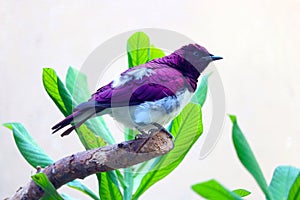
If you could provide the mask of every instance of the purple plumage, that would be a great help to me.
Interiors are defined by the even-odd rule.
[[[113,81],[97,90],[92,96],[90,100],[79,105],[75,108],[73,113],[57,124],[52,128],[55,132],[74,122],[75,125],[72,126],[63,133],[62,136],[67,135],[73,130],[78,127],[90,118],[105,114],[109,114],[115,119],[130,128],[136,128],[139,130],[148,130],[151,124],[157,124],[165,125],[177,115],[189,101],[196,89],[198,79],[201,73],[208,65],[212,60],[223,59],[208,53],[206,49],[197,44],[191,44],[178,49],[173,53],[162,58],[156,59],[144,64],[127,70],[121,74]]]

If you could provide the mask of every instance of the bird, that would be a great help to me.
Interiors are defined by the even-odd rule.
[[[63,136],[67,135],[80,126],[86,121],[91,118],[107,114],[111,116],[126,127],[134,129],[144,134],[151,130],[152,126],[161,127],[166,125],[180,113],[190,100],[197,88],[198,79],[201,73],[206,69],[210,62],[222,59],[222,57],[211,54],[203,47],[195,43],[183,46],[172,53],[166,56],[152,60],[144,64],[128,69],[123,72],[109,83],[98,89],[87,102],[83,102],[76,107],[70,115],[52,127],[53,133],[58,131],[69,125],[72,125],[60,135]]]

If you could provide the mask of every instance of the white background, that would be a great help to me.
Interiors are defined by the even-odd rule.
[[[235,0],[219,1],[129,1],[124,2],[98,1],[8,1],[1,0],[0,5],[0,123],[15,121],[22,122],[42,148],[56,160],[70,154],[83,150],[75,134],[62,138],[58,135],[51,135],[50,127],[63,117],[43,89],[41,77],[43,67],[53,67],[61,77],[65,76],[68,66],[79,68],[91,52],[104,41],[117,34],[139,28],[160,28],[169,29],[184,34],[205,47],[213,53],[225,57],[216,64],[221,76],[225,90],[227,112],[237,115],[240,124],[269,182],[275,167],[279,164],[300,166],[300,129],[299,125],[300,101],[300,63],[299,58],[300,2],[295,0],[287,1],[271,1],[267,0],[239,1]],[[189,188],[192,184],[214,178],[231,189],[246,188],[254,193],[249,199],[263,199],[262,194],[253,179],[239,162],[235,154],[231,138],[231,124],[227,117],[221,137],[214,151],[205,160],[199,160],[200,145],[201,141],[197,143],[179,167],[170,175],[149,189],[140,199],[201,199]],[[34,169],[29,166],[17,150],[12,137],[11,131],[1,126],[0,131],[0,189],[0,199],[9,196],[28,181]],[[84,181],[96,189],[96,182],[93,176]],[[71,195],[81,199],[87,198],[74,191]],[[208,104],[204,114],[205,121],[210,112]]]

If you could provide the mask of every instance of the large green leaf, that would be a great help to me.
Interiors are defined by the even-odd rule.
[[[174,145],[174,149],[167,154],[161,157],[154,162],[153,166],[150,170],[142,179],[132,199],[137,199],[142,194],[151,186],[172,172],[181,162],[184,158],[187,153],[192,146],[197,140],[201,134],[203,129],[202,125],[201,106],[193,104],[188,104],[183,110],[173,121],[171,130],[172,134],[175,138]]]
[[[256,159],[246,139],[242,132],[237,123],[236,117],[230,114],[230,118],[233,124],[232,133],[232,137],[234,145],[237,155],[239,159],[243,165],[249,172],[254,178],[266,196],[267,199],[271,200],[272,198],[265,179]]]
[[[55,188],[50,181],[49,181],[47,176],[43,173],[38,173],[34,175],[33,174],[32,178],[36,184],[42,188],[44,192],[44,194],[42,198],[40,199],[45,200],[54,200],[52,199],[59,200],[64,200],[58,193]]]
[[[299,169],[296,168],[291,166],[280,166],[275,169],[269,188],[270,191],[274,200],[280,200],[287,199],[290,189],[297,177],[299,173]]]
[[[242,200],[236,193],[232,192],[215,180],[211,180],[204,182],[193,185],[192,188],[196,193],[203,197],[207,199],[214,200]]]
[[[119,188],[112,180],[113,180],[109,174],[111,172],[104,172],[97,174],[98,177],[100,198],[103,199],[108,199],[119,200],[123,199],[122,195]]]
[[[3,125],[11,130],[12,130],[13,136],[18,149],[22,155],[29,164],[35,168],[39,166],[43,168],[53,163],[54,162],[38,145],[30,135],[23,125],[19,123],[6,123]]]
[[[49,68],[44,68],[42,77],[45,90],[60,110],[65,116],[67,116],[72,113],[72,98],[70,94],[62,82],[58,77],[56,73],[53,69]]]
[[[127,47],[128,63],[129,68],[142,64],[143,64],[149,61],[150,49],[149,50],[150,44],[149,38],[145,33],[141,32],[136,32],[128,39],[127,43]]]
[[[298,173],[298,175],[296,179],[290,189],[288,197],[288,200],[299,200],[300,198],[300,173]]]

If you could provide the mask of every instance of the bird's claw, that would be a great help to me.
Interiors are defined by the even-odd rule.
[[[145,138],[149,138],[150,137],[157,132],[162,131],[166,133],[167,135],[168,133],[169,138],[173,139],[173,138],[172,134],[161,125],[158,123],[155,122],[151,124],[157,128],[158,129],[150,129],[147,133],[139,128],[136,129],[140,132],[140,133],[135,136],[135,139]]]
[[[146,138],[150,137],[150,135],[143,131],[141,132],[135,136],[135,139]]]
[[[162,129],[150,129],[147,134],[145,131],[140,131],[140,133],[135,136],[135,139],[144,138],[144,139],[147,138],[151,137],[152,135],[161,130]]]
[[[146,132],[138,127],[135,128],[139,131],[139,135],[138,133],[135,137],[135,139],[144,138],[148,138],[149,136]]]
[[[156,127],[160,130],[165,130],[165,128],[160,124],[155,122],[151,124]]]

